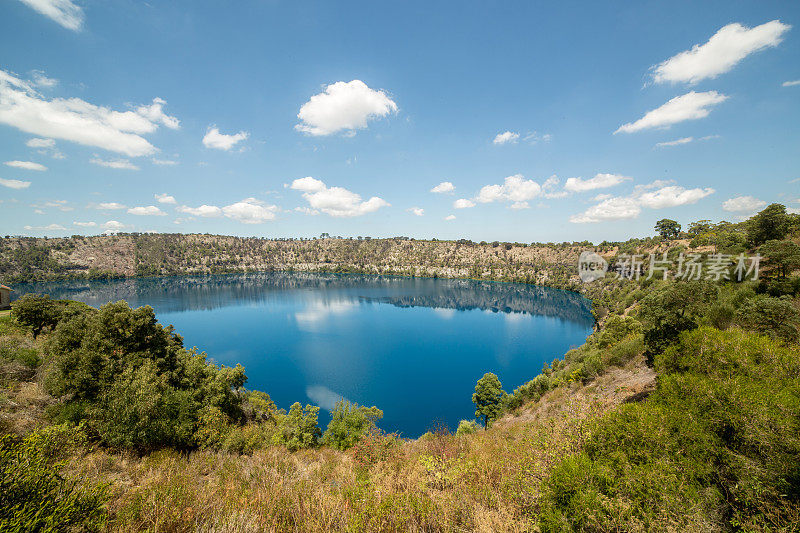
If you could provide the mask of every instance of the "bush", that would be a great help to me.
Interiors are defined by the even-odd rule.
[[[209,409],[216,409],[230,423],[240,423],[244,418],[241,395],[236,392],[246,381],[243,367],[229,368],[208,363],[204,354],[185,350],[181,337],[173,333],[172,326],[164,327],[156,321],[152,307],[132,309],[123,301],[103,306],[99,311],[79,312],[61,321],[48,341],[53,360],[48,364],[45,379],[46,390],[63,401],[54,416],[62,419],[67,415],[71,421],[82,415],[105,444],[144,451],[163,446],[191,448],[217,438],[205,433],[195,435],[195,428],[204,428],[200,421],[201,414],[208,415]]]
[[[461,420],[458,425],[456,435],[465,435],[472,434],[478,431],[480,428],[476,420]]]
[[[609,350],[605,363],[609,365],[621,367],[644,351],[644,346],[643,335],[638,334],[629,336],[619,342]]]
[[[375,423],[383,416],[383,412],[376,407],[366,407],[353,404],[341,398],[336,404],[334,409],[331,413],[332,418],[323,436],[323,443],[336,449],[343,450],[351,448],[375,427]]]
[[[32,433],[22,439],[8,435],[0,436],[0,530],[12,532],[45,531],[101,531],[105,524],[105,511],[103,507],[108,498],[106,488],[100,485],[82,484],[61,474],[63,463],[55,462],[56,458],[75,442],[74,431],[62,426],[57,426],[45,431]]]
[[[759,295],[745,303],[736,314],[736,323],[744,328],[769,335],[774,338],[778,338],[788,342],[794,342],[798,340],[798,327],[800,327],[800,312],[793,304],[789,297],[774,298],[769,296]]]
[[[605,348],[613,345],[619,342],[627,336],[641,332],[641,323],[637,320],[633,318],[627,317],[614,316],[607,321],[604,326],[597,339],[597,346],[601,348]]]
[[[303,448],[317,447],[322,432],[318,425],[318,418],[319,406],[306,405],[304,409],[297,401],[290,408],[288,413],[278,415],[276,432],[273,437],[273,443],[284,446],[290,451],[296,451]]]

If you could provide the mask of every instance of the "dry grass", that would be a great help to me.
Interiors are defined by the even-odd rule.
[[[307,450],[291,454],[281,447],[261,450],[248,457],[204,450],[185,455],[174,451],[162,451],[140,458],[96,449],[71,461],[70,472],[77,477],[110,483],[113,498],[109,504],[111,531],[191,532],[309,531],[529,531],[538,506],[541,483],[556,462],[580,448],[587,436],[587,422],[603,411],[595,401],[567,400],[563,409],[549,420],[500,426],[463,437],[442,432],[427,435],[415,441],[398,441],[381,460],[367,466],[356,460],[354,452],[340,452],[329,449]]]

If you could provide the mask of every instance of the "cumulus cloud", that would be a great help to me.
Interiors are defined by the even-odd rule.
[[[456,216],[452,214],[450,214],[443,219],[446,221],[451,221],[456,219]]]
[[[312,209],[337,217],[351,217],[363,215],[377,210],[390,204],[378,197],[372,197],[366,201],[362,201],[361,196],[342,187],[327,187],[325,183],[312,177],[305,177],[294,180],[290,186],[294,190],[302,191],[302,195]]]
[[[20,1],[42,14],[53,20],[65,28],[75,31],[80,31],[83,25],[84,17],[82,8],[71,0],[22,0]]]
[[[640,194],[638,198],[639,203],[644,207],[655,209],[674,207],[682,205],[693,204],[716,191],[712,188],[700,188],[688,189],[678,186],[666,186],[651,192],[645,192]]]
[[[436,193],[449,193],[455,190],[455,186],[450,181],[444,181],[432,188],[429,192]]]
[[[234,147],[238,143],[247,139],[249,136],[249,132],[241,131],[232,135],[220,133],[219,129],[215,126],[210,126],[202,140],[203,145],[208,148],[212,148],[227,151]]]
[[[498,144],[517,143],[520,136],[519,133],[509,131],[505,131],[505,132],[497,134],[493,140],[493,144]]]
[[[167,214],[156,206],[151,205],[149,206],[140,206],[131,208],[126,211],[130,214],[140,216],[164,216]]]
[[[114,234],[132,226],[128,226],[118,221],[114,220],[109,220],[100,226],[104,229],[103,234]]]
[[[800,85],[800,80],[794,80],[790,81],[786,81],[782,83],[782,86],[785,87],[791,87]]]
[[[301,107],[297,117],[302,121],[295,126],[295,130],[314,136],[323,136],[341,132],[352,135],[358,130],[366,128],[369,121],[397,112],[398,108],[395,102],[382,90],[373,90],[360,80],[353,80],[349,82],[340,81],[326,86],[323,92],[313,96]]]
[[[58,224],[54,223],[46,226],[32,226],[28,225],[24,226],[24,230],[47,231],[66,231],[66,228]]]
[[[694,45],[691,49],[682,52],[653,67],[653,81],[657,83],[680,82],[696,83],[705,79],[714,78],[729,71],[749,55],[768,48],[777,46],[791,26],[774,20],[767,23],[751,28],[735,23],[724,26],[705,43],[701,45]]]
[[[594,177],[585,180],[581,178],[568,178],[564,187],[566,191],[579,193],[604,188],[612,187],[632,179],[625,176],[608,173],[597,173]]]
[[[90,163],[108,168],[117,169],[134,170],[138,170],[140,168],[126,159],[104,160],[96,157],[92,159],[91,158]]]
[[[33,138],[26,141],[26,146],[33,148],[55,148],[55,140],[51,139]]]
[[[279,209],[276,205],[268,205],[261,201],[254,198],[248,198],[227,206],[223,207],[222,210],[225,216],[245,224],[257,224],[266,222],[275,219],[276,213]]]
[[[83,222],[75,221],[74,220],[73,225],[80,227],[96,227],[97,223],[92,221],[88,222]]]
[[[641,209],[635,199],[624,197],[612,197],[601,202],[589,208],[583,213],[571,216],[569,220],[573,223],[593,223],[616,220],[636,218],[640,213]]]
[[[126,209],[127,206],[123,204],[115,202],[103,202],[93,206],[97,209],[104,210],[115,210]]]
[[[136,110],[136,113],[145,118],[153,124],[161,124],[170,129],[176,130],[180,128],[180,122],[177,118],[164,113],[163,108],[167,101],[157,97],[153,99],[152,104],[139,106]]]
[[[674,124],[689,120],[695,120],[707,117],[710,112],[710,108],[728,99],[728,97],[715,91],[699,92],[692,91],[684,95],[675,97],[659,107],[646,113],[642,118],[632,123],[627,123],[619,127],[614,133],[630,133],[653,128],[668,128]]]
[[[166,204],[177,204],[176,199],[172,196],[165,193],[161,194],[155,194],[154,197],[159,203]]]
[[[747,212],[749,213],[754,212],[766,206],[766,202],[751,196],[740,196],[726,200],[722,205],[723,209],[729,212]]]
[[[210,218],[214,218],[222,216],[222,210],[216,206],[203,204],[203,205],[196,207],[181,206],[175,209],[179,212],[195,216]]]
[[[453,202],[453,207],[457,209],[471,208],[475,206],[476,204],[472,200],[466,199],[457,199],[457,200]]]
[[[31,72],[32,80],[34,85],[47,89],[52,88],[58,85],[58,80],[51,78],[47,77],[43,71],[35,70]]]
[[[481,188],[475,200],[480,203],[503,202],[510,202],[516,204],[520,207],[522,202],[526,202],[540,195],[542,191],[542,187],[533,180],[527,180],[520,174],[516,174],[505,178],[502,184],[487,185]]]
[[[582,213],[571,216],[569,220],[574,223],[592,223],[637,218],[643,208],[660,209],[684,205],[693,204],[715,192],[713,188],[701,188],[687,189],[683,187],[674,185],[666,185],[661,181],[657,181],[645,186],[637,187],[631,196],[619,197],[610,197],[606,195],[599,195],[594,199],[599,202]]]
[[[424,216],[424,209],[422,208],[417,207],[413,207],[406,210],[417,216]]]
[[[12,161],[8,161],[4,163],[6,166],[28,170],[41,171],[46,171],[47,167],[41,164],[33,162],[27,161],[21,161],[16,160]]]
[[[0,186],[2,186],[14,189],[23,189],[28,188],[32,182],[13,179],[6,179],[0,178]]]
[[[77,98],[64,99],[60,98],[48,99],[39,94],[31,84],[5,71],[0,70],[0,122],[30,134],[59,139],[99,148],[133,157],[153,154],[157,149],[142,136],[156,130],[160,124],[176,123],[178,119],[159,117],[153,122],[152,106],[142,106],[132,111],[116,111],[106,107],[98,106]],[[163,100],[155,99],[156,106],[163,106]]]

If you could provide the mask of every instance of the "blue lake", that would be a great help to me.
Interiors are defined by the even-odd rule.
[[[583,343],[593,326],[589,300],[567,291],[517,284],[454,280],[292,273],[264,273],[241,275],[164,277],[110,281],[34,283],[15,285],[16,298],[27,292],[39,292],[100,306],[110,301],[125,300],[132,306],[152,305],[161,323],[174,325],[188,347],[195,346],[220,364],[246,366],[247,388],[267,391],[280,408],[287,408],[296,401],[321,405],[320,425],[324,428],[329,419],[328,411],[340,396],[363,405],[376,405],[385,412],[379,426],[387,432],[396,431],[407,437],[416,437],[439,423],[454,429],[460,419],[475,418],[471,397],[476,381],[486,372],[495,372],[508,392],[538,374],[544,363]]]

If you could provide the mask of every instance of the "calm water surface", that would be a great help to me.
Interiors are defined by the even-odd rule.
[[[329,419],[327,412],[340,396],[363,405],[376,405],[385,412],[380,428],[414,438],[438,423],[454,428],[460,419],[475,417],[471,396],[476,381],[486,372],[495,372],[508,392],[538,374],[544,363],[583,343],[593,326],[588,300],[576,294],[558,290],[515,284],[452,280],[290,273],[255,274],[196,277],[169,277],[111,281],[38,283],[15,285],[16,298],[27,292],[47,293],[56,298],[69,298],[97,306],[124,298],[131,306],[151,305],[162,323],[174,325],[188,347],[196,346],[217,362],[228,365],[244,364],[248,378],[247,387],[268,392],[279,407],[288,408],[295,401],[320,405],[323,429]]]

